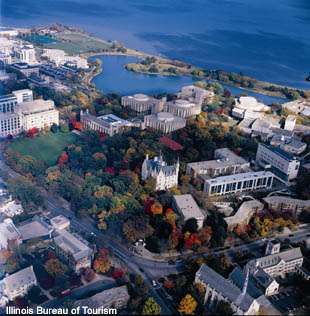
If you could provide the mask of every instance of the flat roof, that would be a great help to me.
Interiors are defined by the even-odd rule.
[[[212,179],[209,178],[202,175],[206,182],[208,182],[212,184],[216,184],[218,182],[232,182],[236,181],[245,180],[249,179],[250,180],[254,178],[269,177],[274,177],[274,175],[272,172],[268,171],[260,171],[256,172],[249,172],[236,174],[232,175],[222,176]]]
[[[92,250],[85,244],[77,238],[72,234],[65,230],[59,231],[59,235],[54,238],[54,241],[57,246],[61,248],[64,252],[68,252],[69,253],[73,256],[75,260],[78,260],[86,256],[89,256],[92,252]]]
[[[52,228],[48,224],[44,222],[39,219],[33,219],[30,221],[25,222],[27,223],[22,223],[18,226],[18,230],[20,231],[23,240],[27,240],[35,238],[39,238],[42,237],[47,236],[52,232]]]
[[[194,199],[191,194],[185,194],[183,195],[174,195],[173,197],[178,208],[184,217],[185,221],[186,220],[190,218],[194,218],[203,219],[205,216],[201,209],[199,207]]]
[[[11,293],[23,286],[26,285],[36,282],[36,277],[34,273],[33,268],[34,267],[30,266],[28,267],[8,276],[4,278],[4,282],[6,290],[7,291]]]

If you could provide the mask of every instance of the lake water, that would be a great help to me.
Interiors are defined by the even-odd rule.
[[[96,57],[92,57],[93,60],[97,58],[101,60],[103,64],[103,72],[94,78],[92,82],[104,93],[110,93],[115,92],[124,95],[129,95],[137,93],[142,93],[152,95],[168,92],[169,93],[176,93],[183,86],[194,83],[197,79],[189,77],[169,76],[163,76],[140,74],[128,71],[123,67],[128,63],[136,62],[137,58],[133,57],[117,56],[98,56]],[[261,101],[267,104],[271,104],[273,102],[284,102],[286,99],[275,98],[255,93],[234,87],[225,86],[225,88],[231,91],[235,95],[239,95],[242,93],[246,93],[249,95],[254,96]]]
[[[41,25],[54,22],[60,22],[81,27],[99,36],[109,39],[117,39],[132,47],[150,52],[155,52],[192,63],[196,65],[212,69],[219,68],[231,71],[241,71],[245,74],[254,76],[260,79],[272,81],[297,87],[310,87],[310,84],[304,81],[305,77],[310,74],[310,0],[113,0],[0,0],[0,24],[10,26],[24,26]]]

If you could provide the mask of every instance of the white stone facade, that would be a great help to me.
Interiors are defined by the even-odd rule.
[[[256,160],[258,164],[265,166],[270,164],[273,172],[278,176],[285,181],[290,181],[296,178],[298,174],[300,163],[295,157],[276,147],[268,146],[264,144],[259,144],[256,156]]]
[[[152,129],[158,130],[164,133],[170,133],[177,130],[185,127],[186,125],[186,120],[183,118],[175,116],[173,114],[166,112],[161,112],[159,113],[145,116],[144,119],[144,126],[147,127],[154,128]]]
[[[173,165],[168,166],[161,156],[153,159],[149,159],[148,155],[147,155],[142,165],[142,173],[141,171],[142,180],[144,181],[149,178],[154,178],[156,181],[156,185],[155,190],[166,190],[170,188],[174,187],[178,185],[179,162]]]

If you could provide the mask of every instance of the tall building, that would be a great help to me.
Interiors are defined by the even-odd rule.
[[[29,44],[30,45],[24,45],[20,46],[15,49],[15,55],[19,62],[26,63],[30,65],[38,63],[37,62],[36,55],[34,46]]]
[[[16,227],[11,219],[6,219],[1,223],[0,224],[0,250],[6,249],[5,250],[12,248],[10,247],[15,247],[20,245],[22,241],[22,237],[20,232],[19,231]]]
[[[178,98],[183,99],[189,100],[190,101],[201,106],[204,100],[211,101],[215,94],[212,90],[206,90],[202,88],[192,85],[188,85],[190,86],[184,86],[178,94]]]
[[[162,131],[164,133],[170,133],[186,126],[186,120],[183,118],[175,116],[173,114],[166,112],[158,112],[160,113],[145,116],[144,119],[144,126],[152,128],[156,130]]]
[[[53,101],[35,100],[33,100],[33,94],[31,90],[26,89],[22,90],[13,91],[12,94],[0,96],[0,137],[6,137],[10,135],[14,136],[19,134],[20,132],[29,130],[31,128],[35,127],[39,129],[49,127],[53,124],[59,124],[59,113],[56,109]]]
[[[271,166],[271,169],[274,174],[285,181],[289,181],[294,179],[297,177],[300,165],[300,161],[298,160],[292,155],[277,147],[274,147],[260,143],[257,150],[256,159],[257,163],[263,167]]]
[[[147,154],[142,166],[142,180],[146,181],[145,180],[149,178],[154,178],[156,182],[155,190],[166,190],[170,188],[174,187],[178,185],[179,161],[173,165],[169,165],[164,161],[162,156],[156,157],[150,160]]]

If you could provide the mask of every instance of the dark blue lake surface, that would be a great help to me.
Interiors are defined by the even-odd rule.
[[[103,92],[106,93],[116,92],[122,95],[128,95],[137,93],[156,94],[168,92],[169,93],[175,93],[180,90],[181,87],[185,85],[191,84],[197,80],[195,78],[174,76],[161,76],[141,74],[128,71],[123,67],[128,63],[136,62],[137,58],[133,57],[117,56],[98,56],[90,58],[92,59],[99,58],[103,64],[103,72],[94,78],[92,82]],[[235,87],[225,86],[225,88],[231,91],[235,95],[240,95],[242,92],[255,97],[266,104],[270,104],[274,102],[284,102],[285,99],[276,98],[263,95],[241,89]]]
[[[132,47],[150,52],[160,53],[172,58],[177,58],[207,68],[219,68],[231,71],[241,71],[256,78],[299,87],[310,87],[309,83],[305,82],[305,77],[310,74],[310,0],[112,0],[1,0],[1,24],[9,26],[28,26],[59,22],[82,27],[88,31],[107,39],[117,39]]]

